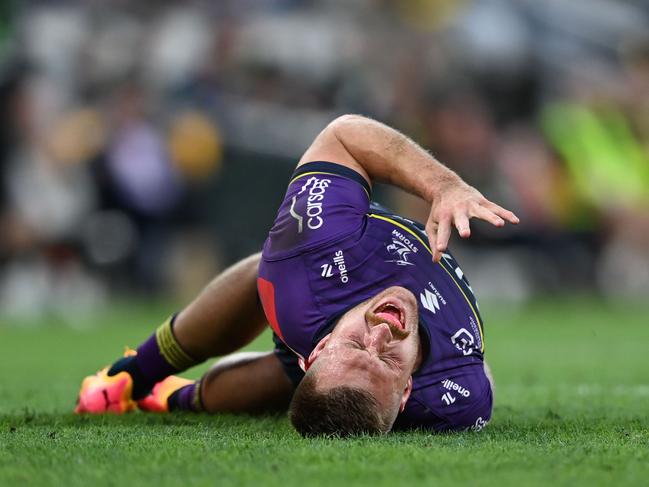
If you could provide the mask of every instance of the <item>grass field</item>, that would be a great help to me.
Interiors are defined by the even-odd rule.
[[[74,329],[51,320],[42,326],[14,326],[0,320],[0,486],[27,485],[113,486],[166,485],[338,485],[442,485],[649,485],[649,303],[603,304],[596,299],[575,299],[558,302],[540,301],[521,309],[482,305],[487,325],[487,356],[497,380],[495,417],[485,431],[435,436],[421,432],[394,434],[381,438],[303,440],[293,432],[284,416],[258,418],[227,416],[157,416],[138,413],[120,417],[78,417],[70,413],[82,376],[113,360],[126,344],[137,345],[170,310],[163,306],[120,306],[93,319],[93,327]],[[252,349],[269,349],[271,340],[266,335],[252,345]]]

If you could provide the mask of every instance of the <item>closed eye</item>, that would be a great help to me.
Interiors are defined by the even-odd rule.
[[[378,356],[378,359],[392,369],[396,368],[398,364],[389,354],[383,354]],[[350,347],[355,349],[365,351],[366,347],[363,343],[356,339],[350,339],[348,343],[349,343]]]
[[[393,369],[397,368],[398,364],[396,361],[389,357],[384,356],[380,356],[382,357],[379,357],[381,361],[385,363],[389,368]]]

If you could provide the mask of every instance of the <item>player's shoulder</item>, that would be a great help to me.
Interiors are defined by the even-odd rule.
[[[302,165],[295,170],[289,183],[288,188],[264,247],[263,257],[267,260],[284,259],[325,245],[337,239],[352,235],[361,228],[369,206],[371,190],[366,178],[347,166],[327,161],[313,161]]]
[[[300,164],[293,173],[290,180],[289,187],[294,183],[298,181],[309,181],[312,177],[315,180],[322,180],[326,181],[328,177],[341,177],[355,182],[363,189],[369,198],[371,194],[371,187],[366,178],[358,172],[349,166],[329,161],[319,161],[312,161]],[[301,191],[308,185],[303,183]],[[330,184],[332,181],[327,181],[326,185]]]

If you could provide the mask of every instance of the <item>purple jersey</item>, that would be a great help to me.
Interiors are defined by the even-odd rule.
[[[405,409],[398,417],[395,427],[421,427],[441,431],[473,427],[480,430],[491,417],[492,391],[483,367],[484,348],[482,322],[473,293],[466,278],[453,257],[447,252],[439,264],[433,262],[426,235],[421,225],[393,214],[371,203],[369,186],[363,177],[349,168],[328,162],[312,162],[298,168],[294,174],[273,226],[265,243],[259,269],[258,290],[268,320],[279,339],[301,360],[309,355],[321,338],[332,330],[337,319],[348,310],[391,286],[401,286],[411,291],[418,300],[420,334],[425,358],[413,377],[413,390]]]

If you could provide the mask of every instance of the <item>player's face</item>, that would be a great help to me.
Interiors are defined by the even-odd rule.
[[[308,365],[317,364],[318,383],[321,388],[329,388],[342,385],[360,388],[371,392],[378,401],[387,407],[404,406],[409,395],[411,386],[411,375],[419,354],[418,318],[417,301],[411,292],[401,287],[391,287],[381,292],[373,298],[354,307],[341,318],[331,334],[321,340],[307,361]],[[395,416],[399,409],[395,408]]]

